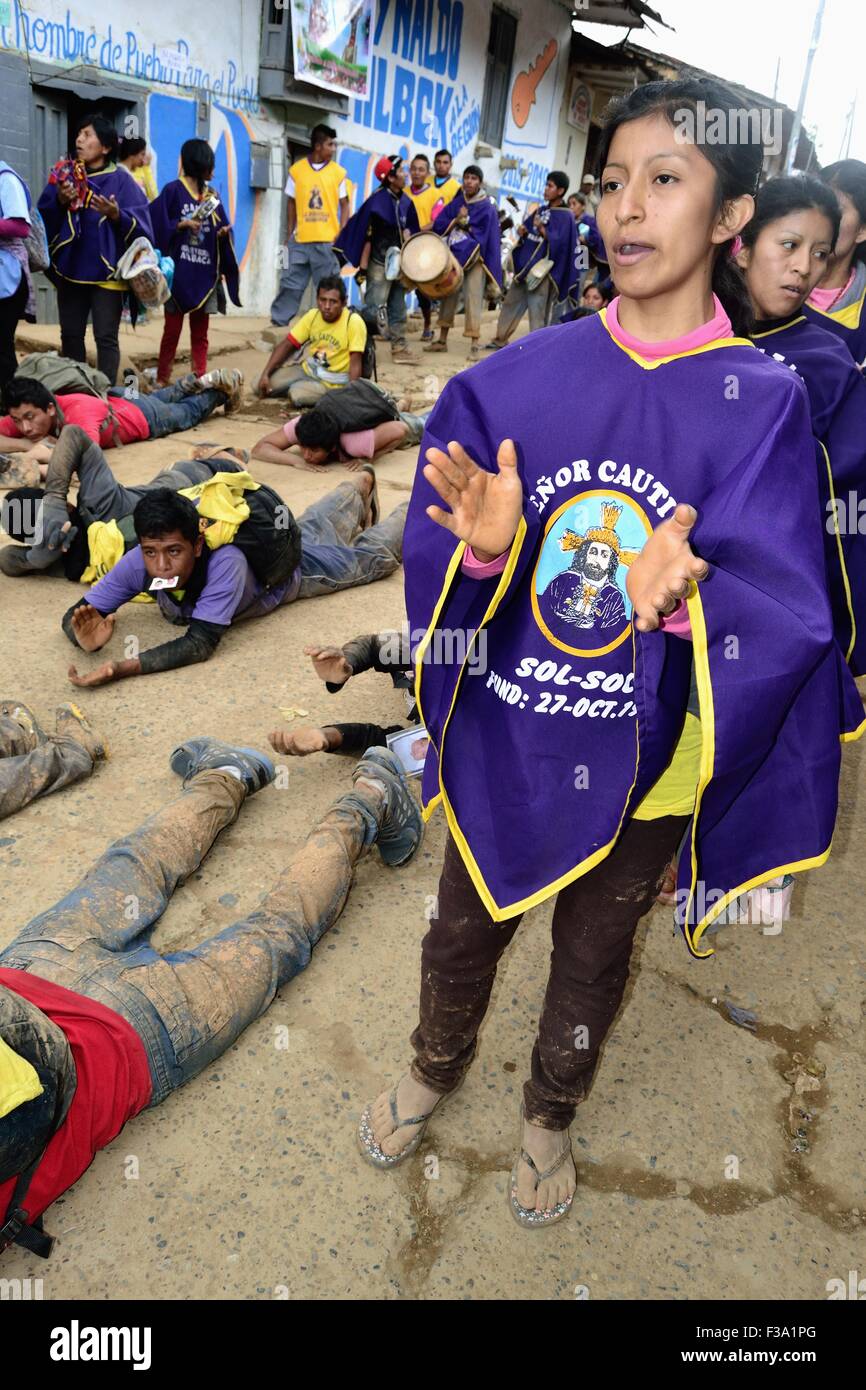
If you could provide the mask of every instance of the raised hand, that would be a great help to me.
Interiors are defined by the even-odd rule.
[[[510,548],[516,534],[523,508],[523,489],[518,471],[516,450],[512,440],[506,439],[500,443],[497,455],[497,472],[492,472],[478,467],[458,442],[449,442],[447,453],[435,448],[428,449],[423,475],[451,510],[447,511],[435,505],[426,508],[428,516],[470,546],[480,561],[490,561]]]
[[[692,506],[680,503],[671,519],[661,523],[647,540],[640,554],[629,567],[626,578],[626,588],[635,612],[634,625],[640,632],[658,629],[660,617],[672,612],[678,601],[687,595],[692,582],[704,579],[709,571],[708,563],[695,555],[689,543],[689,535],[697,519],[697,513]]]
[[[110,639],[113,634],[116,621],[116,613],[104,617],[93,605],[83,604],[73,611],[71,623],[76,640],[81,649],[88,652],[94,652],[102,648]]]

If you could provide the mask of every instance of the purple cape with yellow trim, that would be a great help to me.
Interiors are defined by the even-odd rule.
[[[239,288],[239,271],[231,235],[218,237],[219,228],[229,225],[229,218],[221,201],[213,214],[205,220],[199,241],[189,230],[178,231],[177,225],[180,220],[191,215],[198,204],[180,179],[168,183],[150,206],[155,243],[162,253],[173,258],[175,266],[171,295],[183,313],[193,311],[204,305],[221,277],[225,276],[228,293],[233,303],[240,307]]]
[[[414,234],[420,230],[416,209],[412,200],[404,191],[397,202],[386,187],[382,186],[373,193],[349,219],[332,245],[347,265],[358,267],[368,234],[370,217],[374,213],[401,230],[405,229]]]
[[[856,676],[866,673],[866,536],[860,529],[859,499],[866,497],[866,381],[840,340],[801,314],[781,326],[757,325],[753,340],[758,348],[795,370],[804,379],[809,396],[813,433],[826,452],[821,451],[819,471],[829,583],[837,639]],[[866,517],[861,522],[866,531]]]
[[[806,390],[798,377],[738,338],[647,365],[612,340],[603,313],[527,337],[450,381],[429,418],[420,453],[458,439],[480,466],[492,470],[501,439],[515,439],[524,494],[523,516],[503,575],[479,581],[461,573],[462,545],[424,513],[439,498],[418,468],[404,538],[407,611],[418,654],[418,704],[432,740],[422,783],[427,809],[441,795],[452,834],[486,907],[500,921],[539,902],[607,857],[626,821],[665,769],[683,726],[694,656],[704,738],[697,807],[679,869],[680,918],[693,951],[703,928],[739,892],[786,871],[822,863],[829,851],[837,807],[842,686],[852,680],[834,638],[826,580],[817,472]],[[632,631],[625,585],[626,568],[649,534],[682,499],[699,510],[692,543],[712,569],[689,602],[693,641]],[[542,601],[556,577],[578,565],[585,581],[563,627],[551,628]],[[624,599],[618,626],[601,609],[611,583]]]
[[[47,184],[39,199],[38,208],[45,224],[51,260],[50,279],[95,284],[111,279],[118,261],[136,238],[141,235],[154,242],[149,202],[141,188],[125,169],[110,165],[105,170],[86,175],[91,193],[95,192],[107,198],[114,196],[120,209],[120,217],[114,223],[88,205],[72,212],[58,201],[56,184]]]
[[[486,268],[498,285],[502,285],[501,238],[498,216],[495,207],[486,196],[467,203],[462,191],[446,205],[433,221],[432,231],[438,235],[443,235],[464,207],[468,210],[469,226],[465,239],[456,242],[450,247],[461,266],[465,265],[476,246],[480,247],[480,256]]]
[[[574,262],[577,242],[577,225],[573,215],[568,208],[552,208],[543,203],[540,208],[525,218],[522,225],[527,228],[528,235],[513,249],[512,256],[516,279],[522,280],[536,261],[549,257],[554,262],[549,275],[557,286],[557,300],[565,300],[569,295],[576,296],[578,272]],[[533,223],[536,213],[549,213],[546,241],[534,232]]]
[[[822,311],[807,303],[803,305],[802,312],[814,323],[842,341],[858,367],[863,371],[866,360],[866,289],[859,299],[842,309]]]

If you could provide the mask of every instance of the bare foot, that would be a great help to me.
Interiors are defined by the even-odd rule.
[[[312,645],[304,647],[304,654],[311,657],[317,676],[324,682],[335,684],[343,684],[353,675],[352,669],[341,648]]]
[[[419,1125],[404,1125],[395,1130],[389,1102],[390,1092],[384,1092],[373,1103],[370,1109],[370,1118],[374,1137],[382,1152],[389,1156],[397,1155],[412,1141],[419,1129]],[[407,1073],[398,1084],[396,1092],[397,1115],[409,1117],[429,1114],[441,1098],[441,1094],[417,1082]]]
[[[287,756],[305,756],[321,751],[327,751],[339,745],[341,741],[338,731],[332,728],[323,728],[312,726],[301,726],[295,730],[279,729],[273,731],[269,736],[269,742],[276,751]]]
[[[576,1172],[573,1160],[570,1154],[549,1178],[539,1183],[531,1168],[523,1160],[519,1161],[517,1171],[517,1200],[523,1208],[540,1212],[549,1210],[572,1195],[576,1188]],[[568,1132],[547,1129],[524,1119],[522,1146],[531,1156],[539,1172],[545,1172],[553,1165],[565,1146],[569,1143]]]

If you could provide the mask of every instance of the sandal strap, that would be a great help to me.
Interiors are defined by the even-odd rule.
[[[394,1126],[394,1133],[398,1129],[404,1127],[423,1124],[429,1120],[432,1111],[424,1115],[401,1119],[398,1113],[396,1101],[396,1087],[390,1093],[388,1098],[391,1115]]]
[[[537,1178],[537,1185],[551,1177],[562,1165],[566,1158],[571,1155],[571,1145],[567,1144],[554,1162],[546,1171],[540,1172],[531,1156],[525,1149],[521,1147],[520,1157],[531,1169]]]

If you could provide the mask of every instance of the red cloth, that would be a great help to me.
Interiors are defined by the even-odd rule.
[[[65,1120],[51,1140],[30,1185],[24,1205],[31,1219],[35,1219],[79,1178],[99,1151],[117,1136],[127,1121],[147,1105],[153,1091],[144,1045],[132,1026],[113,1010],[93,1000],[24,971],[0,968],[0,983],[35,1005],[63,1030],[70,1045],[77,1070],[77,1088]],[[14,1178],[0,1186],[0,1221],[5,1215],[16,1183]]]
[[[169,383],[183,324],[184,314],[164,311],[164,329],[159,351],[157,374],[159,382]],[[205,375],[207,368],[209,314],[201,309],[189,313],[192,369],[197,376]]]
[[[56,396],[66,424],[77,424],[103,449],[114,447],[116,440],[114,425],[109,414],[109,403],[100,398],[78,393]],[[149,429],[146,419],[137,406],[124,397],[111,397],[110,406],[116,421],[120,442],[124,444],[149,439]],[[21,432],[8,414],[0,418],[0,435],[15,438],[22,438]]]

